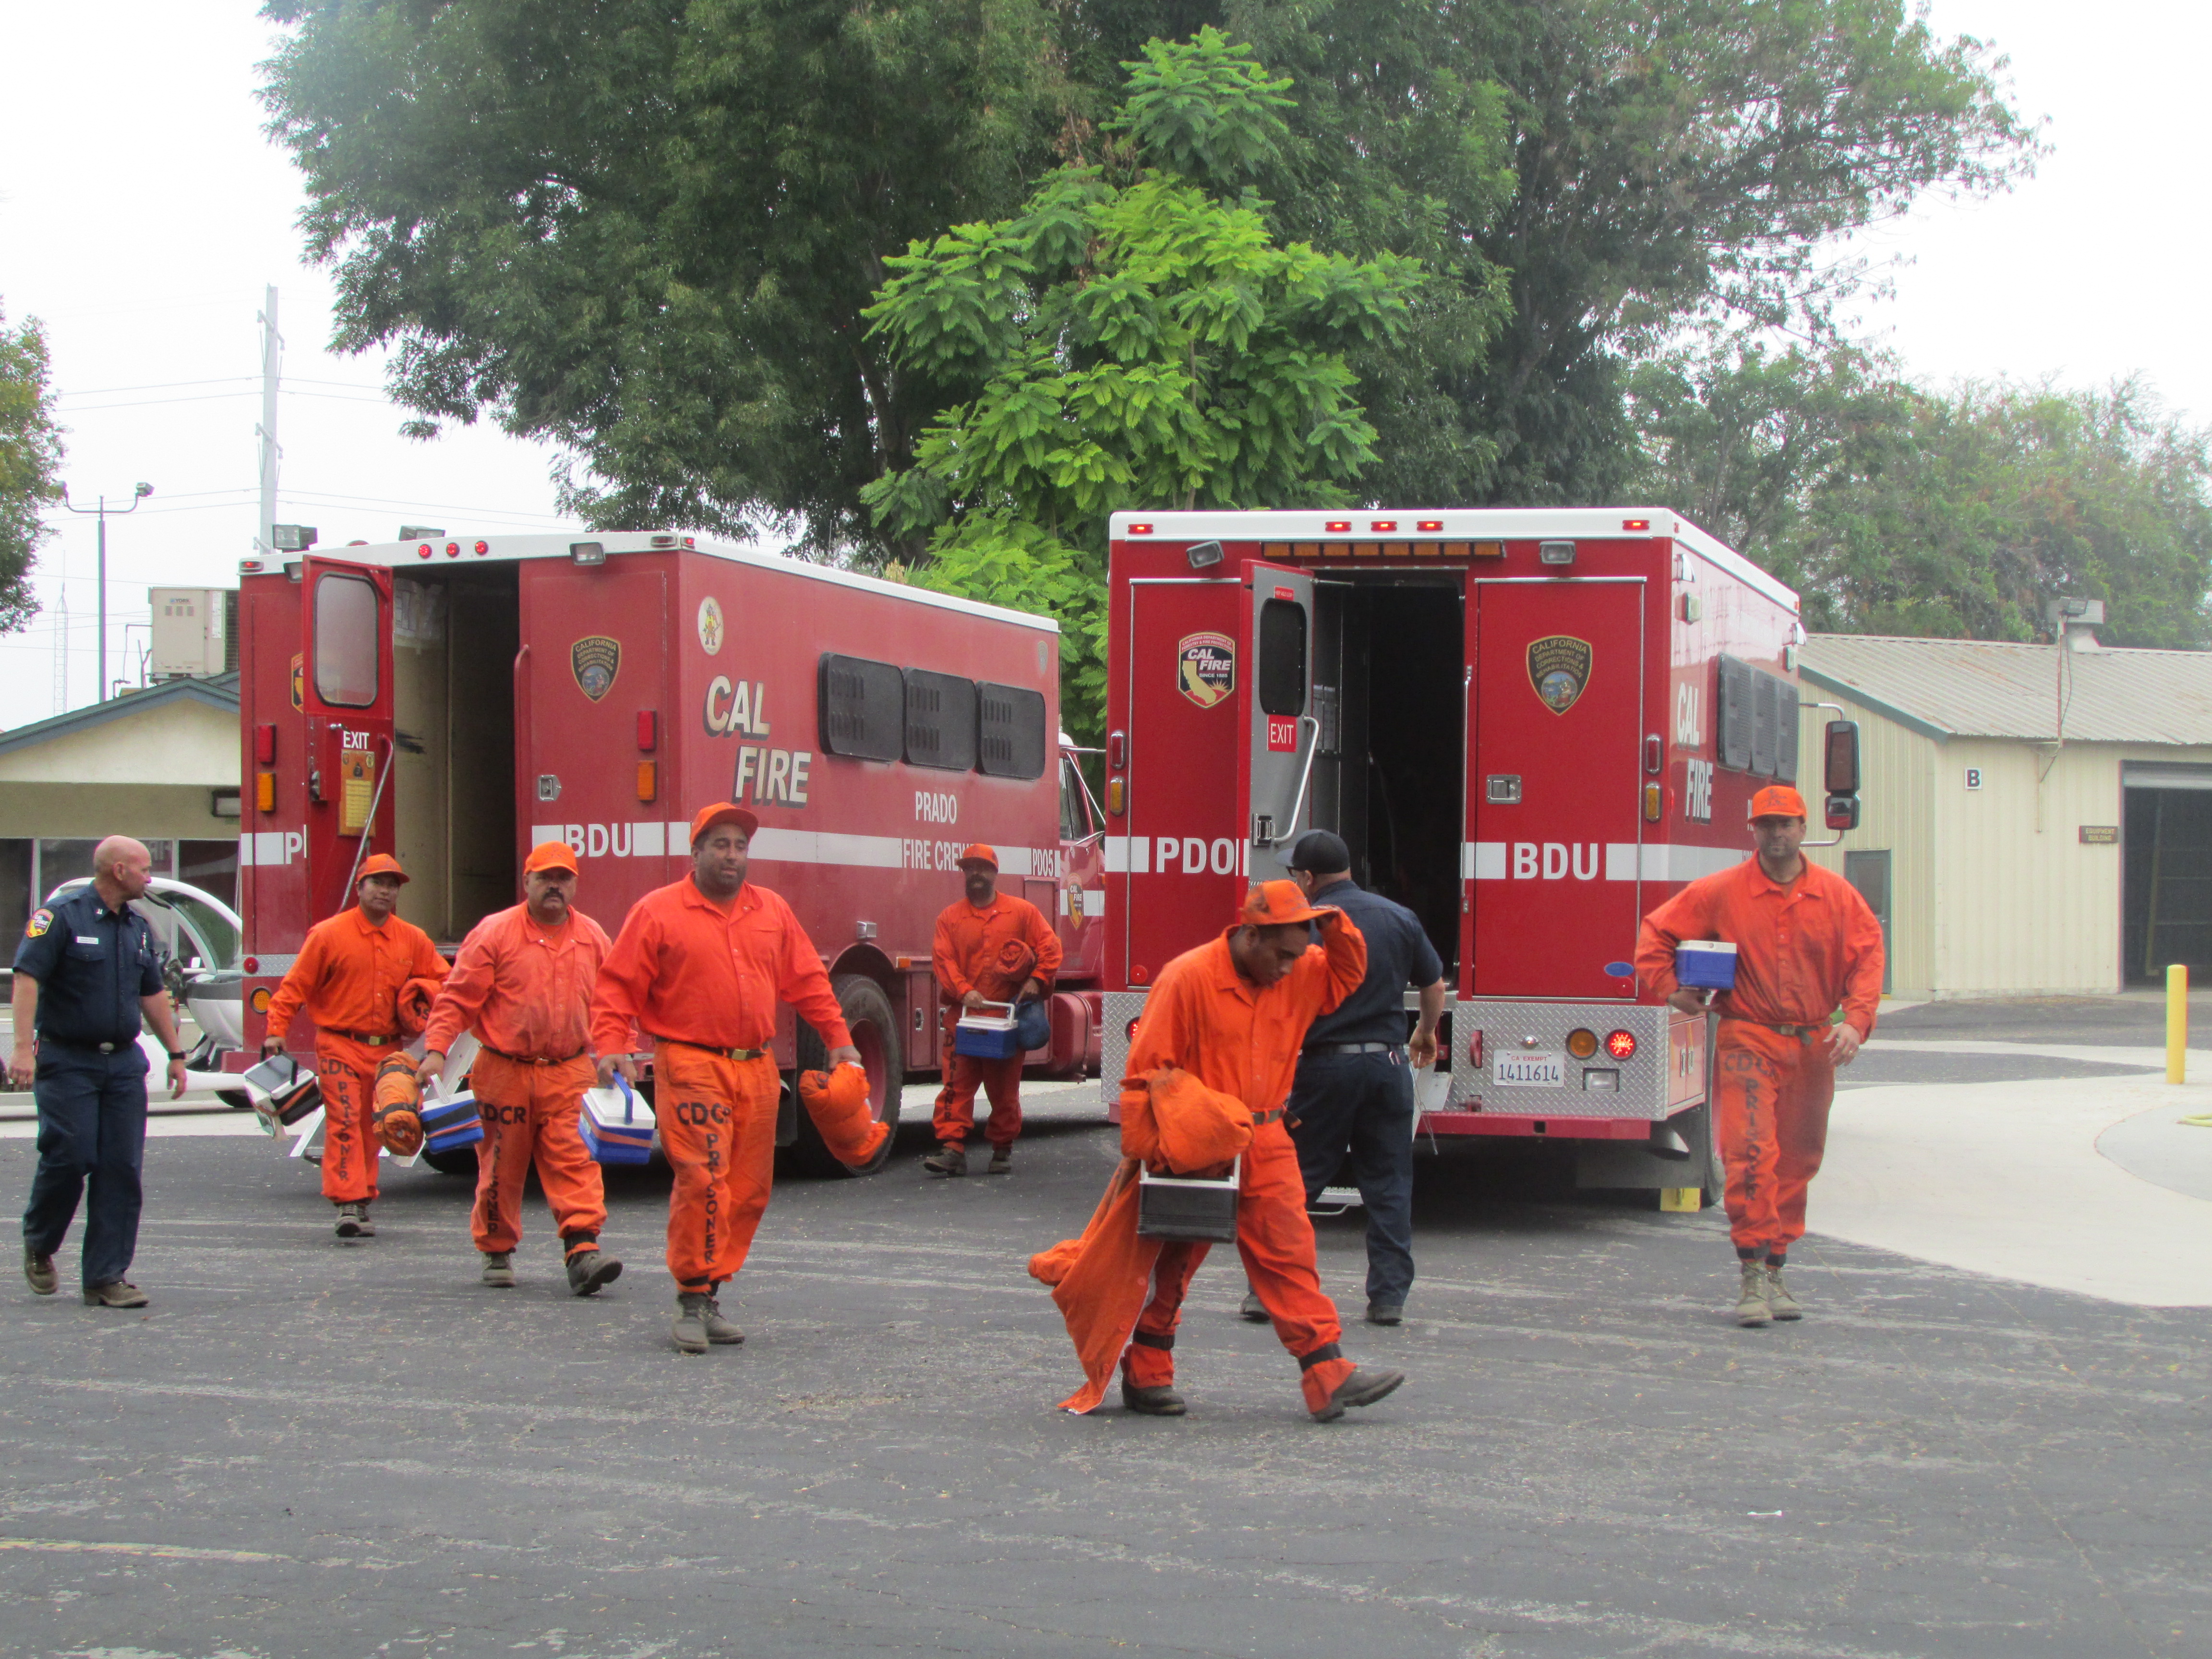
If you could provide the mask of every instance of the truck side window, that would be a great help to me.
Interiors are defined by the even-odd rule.
[[[1080,842],[1091,835],[1093,828],[1087,808],[1083,784],[1075,761],[1063,757],[1060,768],[1060,809],[1062,840],[1070,842]]]
[[[376,589],[369,580],[356,575],[327,571],[319,576],[314,594],[313,628],[314,680],[317,696],[327,706],[363,708],[374,704],[379,694],[379,607]]]
[[[907,762],[918,766],[967,772],[975,767],[978,737],[977,693],[975,683],[963,677],[911,668],[904,672],[904,747]]]
[[[1262,604],[1259,622],[1258,694],[1262,711],[1273,715],[1293,716],[1304,713],[1307,696],[1307,617],[1304,607],[1292,601],[1271,599]]]
[[[892,665],[832,653],[823,653],[819,659],[817,702],[820,740],[823,750],[832,755],[881,761],[898,761],[904,752],[906,699],[903,675]]]
[[[1042,777],[1047,763],[1045,700],[1041,693],[1028,689],[985,682],[977,685],[981,708],[978,768],[986,775],[1027,780]]]

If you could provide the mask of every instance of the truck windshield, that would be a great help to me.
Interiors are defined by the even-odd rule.
[[[325,705],[362,708],[375,703],[379,693],[378,601],[374,586],[361,576],[326,572],[318,578],[314,599],[314,678],[317,696]]]

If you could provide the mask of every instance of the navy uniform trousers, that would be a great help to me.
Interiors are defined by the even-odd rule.
[[[134,1254],[143,1203],[142,1170],[148,1110],[148,1058],[135,1042],[108,1054],[40,1041],[33,1089],[38,1120],[38,1164],[24,1219],[25,1246],[40,1255],[57,1253],[82,1197],[87,1212],[82,1252],[82,1283],[87,1289],[126,1278]]]
[[[1286,1113],[1310,1204],[1347,1163],[1366,1211],[1367,1289],[1370,1304],[1403,1305],[1414,1279],[1411,1210],[1415,1099],[1413,1073],[1402,1048],[1386,1053],[1352,1054],[1308,1053],[1300,1058]]]

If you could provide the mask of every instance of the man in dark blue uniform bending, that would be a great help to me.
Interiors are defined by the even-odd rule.
[[[136,1309],[149,1299],[127,1280],[142,1208],[141,1174],[147,1115],[147,1062],[137,1042],[143,1016],[168,1054],[167,1079],[173,1098],[185,1087],[185,1067],[149,927],[130,906],[150,884],[150,854],[142,842],[111,836],[95,848],[93,882],[58,904],[33,911],[13,961],[14,1047],[6,1072],[14,1087],[33,1087],[38,1118],[38,1162],[24,1221],[24,1273],[34,1293],[51,1296],[58,1286],[53,1261],[82,1196],[88,1199],[82,1253],[83,1300],[94,1306]]]
[[[1369,944],[1364,984],[1334,1012],[1316,1019],[1307,1032],[1286,1113],[1310,1205],[1347,1160],[1367,1214],[1368,1320],[1379,1325],[1397,1325],[1413,1279],[1411,1209],[1416,1074],[1434,1066],[1437,1054],[1437,1030],[1446,999],[1442,962],[1413,911],[1360,887],[1349,878],[1349,850],[1341,837],[1316,830],[1298,838],[1285,865],[1311,902],[1338,906],[1350,916]],[[1405,1024],[1404,992],[1409,985],[1419,988],[1420,1008],[1410,1037]],[[1242,1310],[1247,1319],[1267,1317],[1249,1295]]]

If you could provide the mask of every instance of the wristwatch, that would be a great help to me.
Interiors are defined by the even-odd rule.
[[[167,1052],[169,1060],[183,1060],[187,1058],[189,1051],[168,1050]]]

